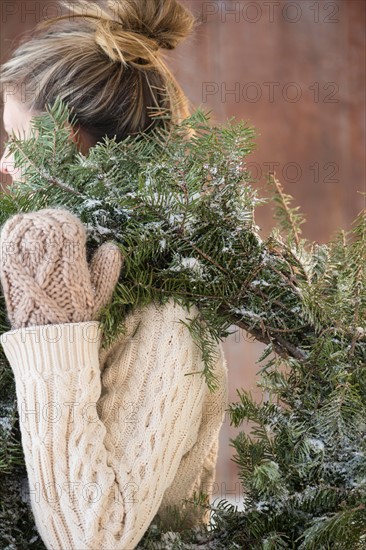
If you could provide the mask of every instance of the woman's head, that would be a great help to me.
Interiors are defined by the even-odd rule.
[[[165,113],[176,122],[189,115],[188,101],[162,57],[161,49],[174,49],[191,31],[195,23],[194,16],[176,0],[108,0],[102,4],[83,0],[70,3],[60,2],[70,13],[39,23],[31,37],[17,48],[10,59],[1,69],[0,79],[7,119],[11,117],[18,105],[26,123],[28,115],[43,113],[58,95],[68,104],[72,115],[76,117],[78,135],[84,152],[105,136],[114,137],[119,141],[133,134],[146,131],[154,127],[154,116]]]

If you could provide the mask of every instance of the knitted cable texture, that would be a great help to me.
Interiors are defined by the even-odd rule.
[[[221,345],[215,367],[220,389],[211,394],[201,373],[189,374],[203,369],[200,352],[180,319],[187,321],[189,316],[183,308],[169,301],[165,306],[151,304],[128,315],[126,319],[128,331],[116,344],[99,354],[100,335],[98,322],[70,323],[21,328],[3,333],[0,339],[15,376],[19,417],[32,507],[37,529],[49,550],[133,550],[157,514],[168,525],[172,507],[182,508],[182,498],[192,498],[194,490],[201,490],[212,496],[219,435],[227,405],[227,369]],[[192,506],[186,505],[187,528],[208,521],[209,517]]]
[[[157,514],[167,525],[172,508],[182,508],[182,500],[192,498],[194,491],[202,491],[211,496],[213,492],[219,433],[227,406],[228,393],[226,361],[220,343],[214,372],[220,388],[211,394],[202,374],[203,364],[201,353],[184,323],[199,312],[195,306],[189,311],[170,300],[164,305],[154,304],[137,308],[126,317],[126,332],[108,349],[100,348],[101,334],[99,322],[92,317],[102,303],[109,299],[118,276],[122,260],[115,250],[100,247],[88,269],[84,249],[84,234],[81,222],[65,212],[45,210],[9,219],[1,234],[1,280],[13,329],[1,335],[0,340],[15,377],[18,412],[32,508],[38,532],[49,550],[133,550]],[[209,521],[208,513],[186,504],[186,527]],[[70,240],[78,244],[74,264],[68,262],[63,246]],[[34,241],[42,243],[40,256],[27,254],[27,249]],[[42,260],[53,247],[56,252],[50,265]],[[110,271],[105,283],[105,264]],[[14,247],[4,253],[3,245]]]
[[[110,242],[101,246],[94,255],[89,268],[86,258],[86,231],[80,220],[72,213],[64,209],[45,209],[35,212],[15,215],[6,222],[1,232],[0,246],[1,262],[0,278],[4,291],[8,314],[13,329],[24,326],[83,321],[95,319],[101,307],[109,301],[118,278],[122,264],[122,258],[118,246]]]

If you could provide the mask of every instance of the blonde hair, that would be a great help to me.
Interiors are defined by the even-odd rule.
[[[107,0],[102,8],[100,3],[78,0],[71,3],[62,1],[61,5],[71,10],[72,14],[62,15],[39,23],[30,38],[21,43],[1,69],[0,80],[2,91],[9,85],[16,90],[14,94],[30,111],[41,112],[59,96],[67,103],[79,126],[90,135],[96,144],[103,136],[114,137],[119,141],[131,134],[147,131],[157,125],[157,115],[167,113],[169,120],[178,122],[190,115],[189,103],[183,91],[164,61],[161,49],[172,50],[191,32],[196,23],[194,16],[176,0]]]

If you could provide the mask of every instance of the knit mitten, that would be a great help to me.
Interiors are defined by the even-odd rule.
[[[0,231],[0,279],[3,289],[8,315],[12,328],[17,328],[38,325],[82,322],[92,320],[97,320],[100,309],[108,303],[118,280],[123,261],[120,249],[110,241],[100,246],[94,254],[89,267],[86,256],[86,232],[82,223],[75,215],[64,209],[43,209],[35,212],[17,214],[8,219]]]

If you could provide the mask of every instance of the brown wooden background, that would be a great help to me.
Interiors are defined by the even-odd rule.
[[[365,0],[230,1],[182,0],[202,21],[195,34],[170,55],[170,64],[193,105],[212,110],[211,119],[221,122],[232,116],[248,121],[258,129],[257,149],[252,158],[253,177],[264,176],[270,167],[274,168],[287,193],[292,194],[308,220],[303,227],[303,237],[325,243],[338,227],[350,229],[352,222],[365,203],[365,175]],[[40,19],[53,16],[57,11],[57,2],[7,1],[1,3],[1,61],[6,60],[18,37]],[[230,378],[230,402],[237,401],[236,388],[251,389],[260,399],[260,392],[255,386],[255,373],[259,367],[255,362],[263,348],[261,344],[250,342],[242,330],[229,337],[224,343]],[[214,497],[230,498],[239,502],[242,493],[237,474],[237,466],[230,460],[235,451],[228,443],[240,430],[230,427],[227,415],[220,436],[220,452]],[[256,220],[265,237],[272,227],[271,208],[267,205],[258,209]],[[1,125],[1,145],[5,139]]]

